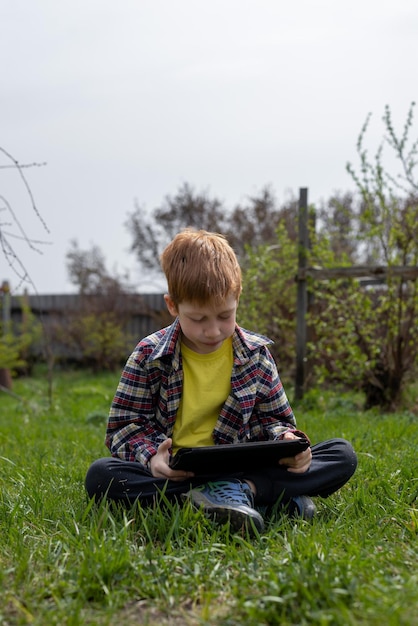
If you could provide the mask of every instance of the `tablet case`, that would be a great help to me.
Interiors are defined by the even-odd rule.
[[[170,468],[178,470],[191,471],[197,474],[209,474],[232,473],[250,470],[255,471],[261,468],[276,466],[281,458],[292,457],[309,447],[309,442],[303,438],[295,440],[266,441],[188,448],[180,448],[176,454],[170,458]]]

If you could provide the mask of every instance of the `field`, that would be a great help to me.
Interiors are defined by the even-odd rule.
[[[13,390],[16,397],[0,393],[0,625],[69,625],[218,625],[222,626],[249,625],[413,625],[418,623],[418,441],[417,392],[411,391],[409,408],[393,414],[363,413],[359,396],[313,392],[294,407],[300,429],[307,431],[313,442],[339,435],[351,440],[359,456],[359,468],[350,483],[329,499],[317,501],[318,515],[314,522],[292,521],[279,515],[269,520],[264,535],[254,538],[230,532],[228,526],[214,528],[199,511],[167,504],[155,509],[116,510],[106,505],[92,506],[86,498],[83,483],[87,468],[94,459],[107,454],[103,441],[107,413],[118,379],[118,374],[93,375],[85,372],[56,373],[52,405],[48,401],[46,378],[39,371],[35,377],[15,380]]]

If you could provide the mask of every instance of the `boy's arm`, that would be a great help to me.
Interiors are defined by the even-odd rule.
[[[303,438],[309,440],[308,436],[302,431],[298,429],[292,411],[291,415],[292,417],[290,420],[288,414],[284,415],[277,414],[270,412],[266,413],[258,406],[258,418],[261,423],[264,434],[266,439],[277,440],[286,439],[289,433],[299,438]]]
[[[303,432],[297,429],[296,420],[279,375],[276,364],[270,352],[267,348],[266,352],[261,360],[261,375],[260,377],[262,381],[260,395],[260,401],[257,403],[255,413],[262,426],[264,432],[267,439],[284,439],[287,432],[297,436],[309,440],[308,436]]]
[[[127,461],[137,461],[147,467],[152,456],[156,454],[159,444],[166,439],[165,435],[157,430],[150,427],[151,418],[148,419],[126,411],[122,412],[112,408],[108,424],[106,435],[106,444],[112,455]]]
[[[159,384],[155,379],[158,373],[154,371],[152,377],[137,362],[138,354],[134,353],[128,360],[122,373],[118,387],[111,406],[106,433],[106,444],[113,456],[129,461],[137,461],[147,467],[152,456],[156,454],[158,447],[167,437],[163,427],[155,418],[155,402],[153,398],[152,388]]]

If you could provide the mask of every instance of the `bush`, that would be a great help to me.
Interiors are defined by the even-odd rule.
[[[294,241],[289,237],[285,224],[281,223],[276,231],[277,243],[272,246],[261,246],[255,249],[247,248],[248,259],[243,269],[243,279],[244,287],[238,312],[238,320],[241,325],[256,332],[267,335],[276,343],[270,348],[283,374],[284,379],[294,375],[295,363],[296,328],[296,289],[295,276],[297,264],[297,250]]]
[[[80,351],[82,355],[82,362],[91,365],[94,371],[107,370],[111,371],[119,367],[121,362],[126,359],[127,350],[125,334],[121,325],[113,312],[104,312],[98,315],[96,314],[87,314],[74,319],[70,325],[69,334]]]
[[[7,369],[14,373],[21,371],[28,373],[32,367],[31,356],[31,347],[34,346],[41,336],[42,332],[41,325],[35,318],[23,297],[21,301],[22,311],[22,320],[19,324],[15,324],[13,328],[10,323],[5,326],[0,324],[0,369]]]

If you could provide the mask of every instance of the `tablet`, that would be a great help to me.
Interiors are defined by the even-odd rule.
[[[257,470],[261,468],[276,466],[281,458],[292,457],[309,447],[309,442],[305,439],[295,439],[297,440],[264,441],[222,445],[216,445],[204,447],[182,448],[170,459],[170,468],[178,470],[191,471],[197,474],[215,474]]]

